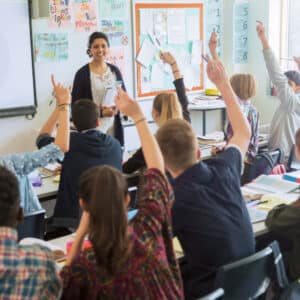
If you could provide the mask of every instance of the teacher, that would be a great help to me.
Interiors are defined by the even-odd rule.
[[[87,53],[92,60],[87,64],[82,67],[76,72],[73,84],[72,95],[72,104],[79,99],[90,99],[99,105],[100,110],[101,122],[99,129],[104,132],[110,131],[112,130],[114,137],[118,139],[121,145],[124,146],[124,134],[121,122],[120,113],[115,111],[115,107],[105,106],[104,102],[105,95],[108,89],[116,87],[117,81],[121,82],[121,86],[125,92],[126,90],[123,79],[120,71],[117,66],[110,64],[106,62],[106,57],[109,51],[109,41],[107,35],[101,32],[94,32],[89,36]]]

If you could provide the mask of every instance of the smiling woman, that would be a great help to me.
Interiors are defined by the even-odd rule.
[[[101,32],[94,32],[89,36],[87,53],[91,59],[90,63],[87,64],[77,71],[74,80],[72,94],[72,103],[80,99],[89,99],[99,105],[101,116],[101,123],[99,129],[104,132],[112,131],[114,136],[118,139],[122,146],[124,145],[123,129],[121,124],[120,115],[115,109],[113,105],[113,99],[107,99],[113,97],[111,91],[116,89],[116,86],[120,84],[124,90],[126,90],[120,70],[116,66],[106,62],[106,58],[109,51],[109,41],[106,35]]]

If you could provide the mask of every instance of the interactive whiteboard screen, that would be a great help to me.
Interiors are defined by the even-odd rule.
[[[30,15],[29,10],[29,0],[0,0],[1,13],[0,24],[0,39],[1,43],[0,52],[0,91],[1,95],[0,100],[0,117],[14,116],[19,115],[27,115],[35,113],[36,109],[36,103],[32,54]]]

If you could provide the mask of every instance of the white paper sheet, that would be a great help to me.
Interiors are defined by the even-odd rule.
[[[146,38],[143,42],[138,54],[136,58],[136,61],[140,63],[145,67],[148,68],[155,55],[157,51],[157,48]]]
[[[167,20],[168,41],[169,44],[184,44],[186,40],[185,31],[186,33],[185,14],[185,13],[183,9],[174,9],[168,11]]]
[[[152,69],[151,80],[151,84],[153,89],[162,89],[164,86],[164,76],[165,78],[164,72],[160,67],[158,64],[154,64]]]

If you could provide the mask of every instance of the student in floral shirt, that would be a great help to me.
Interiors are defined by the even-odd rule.
[[[63,280],[63,292],[62,299],[82,300],[105,299],[183,299],[183,294],[181,278],[172,243],[172,235],[170,215],[170,203],[172,199],[172,191],[164,174],[164,165],[162,156],[156,141],[150,131],[145,118],[136,102],[128,97],[126,93],[120,89],[116,101],[116,107],[124,114],[132,118],[139,134],[147,167],[138,204],[138,213],[129,224],[126,210],[130,200],[125,179],[119,171],[108,166],[94,167],[83,174],[80,181],[80,202],[84,212],[71,251],[67,258],[66,265],[60,273]],[[81,251],[84,238],[88,233],[92,248]]]

